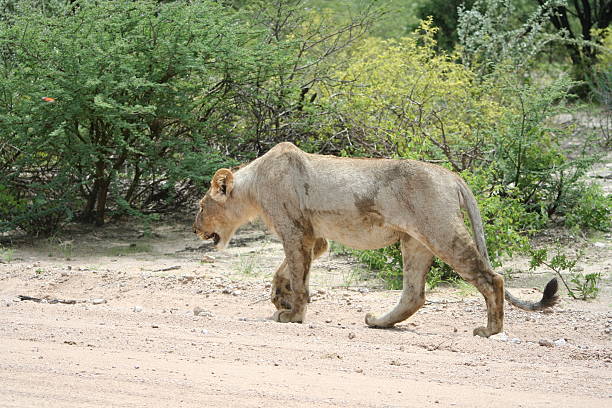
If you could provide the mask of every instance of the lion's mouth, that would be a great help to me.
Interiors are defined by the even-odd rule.
[[[213,240],[213,244],[216,245],[218,244],[220,240],[220,236],[216,233],[212,232],[214,233],[209,234],[205,234],[204,237],[206,239],[211,239]]]

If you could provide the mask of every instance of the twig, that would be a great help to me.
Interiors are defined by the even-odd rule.
[[[154,270],[151,272],[163,272],[167,271],[176,270],[180,269],[182,267],[179,265],[175,265],[173,266],[167,267]]]
[[[25,295],[18,295],[18,298],[22,301],[31,301],[39,303],[44,303],[55,304],[59,303],[66,304],[76,304],[77,302],[76,300],[54,299],[46,299],[33,297]]]
[[[265,301],[269,299],[268,295],[263,297],[249,304],[249,306],[251,306]]]

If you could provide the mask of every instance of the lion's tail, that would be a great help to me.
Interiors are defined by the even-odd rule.
[[[558,286],[558,282],[556,278],[552,278],[547,284],[544,290],[542,298],[539,302],[530,302],[524,301],[515,297],[505,289],[505,299],[513,305],[521,309],[529,311],[540,311],[552,307],[558,302],[559,298],[557,294]]]
[[[462,201],[467,212],[473,229],[475,242],[478,250],[484,259],[487,266],[492,269],[489,258],[486,243],[482,219],[474,196],[465,182],[459,178],[459,185]],[[558,286],[557,278],[553,278],[547,284],[544,290],[542,299],[538,302],[532,302],[524,301],[512,295],[508,290],[504,289],[505,299],[514,306],[527,311],[537,311],[546,309],[555,305],[559,299],[557,294]]]

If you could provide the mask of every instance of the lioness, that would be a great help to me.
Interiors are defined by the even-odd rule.
[[[400,241],[403,260],[403,291],[399,303],[388,313],[379,317],[367,314],[364,321],[371,327],[389,327],[408,318],[424,304],[425,275],[429,271],[434,255],[448,264],[466,280],[476,286],[485,298],[488,315],[487,327],[474,328],[473,334],[485,337],[501,332],[503,328],[503,299],[524,310],[542,310],[556,304],[557,280],[553,279],[546,286],[542,299],[536,303],[523,302],[505,291],[503,278],[492,270],[488,257],[481,217],[474,197],[465,182],[455,174],[439,166],[412,160],[343,158],[305,153],[291,143],[284,142],[277,145],[264,155],[233,173],[230,169],[219,169],[212,179],[210,188],[200,202],[193,229],[202,239],[212,239],[217,249],[225,248],[238,227],[259,216],[282,242],[286,258],[273,276],[272,301],[277,309],[272,318],[279,322],[303,322],[309,297],[308,282],[311,262],[327,250],[327,238],[357,249],[377,249]],[[466,211],[474,232],[473,237],[465,226],[462,209]]]

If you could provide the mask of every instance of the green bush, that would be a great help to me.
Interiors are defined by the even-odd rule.
[[[609,231],[612,226],[612,196],[604,193],[600,185],[594,184],[583,185],[581,189],[577,191],[572,204],[567,206],[567,213],[564,219],[565,225],[570,228],[578,228],[586,230]]]
[[[12,203],[0,206],[3,230],[18,227],[53,226],[75,214],[84,220],[103,224],[107,208],[116,208],[116,201],[120,199],[141,211],[159,202],[177,200],[176,193],[190,184],[201,182],[218,166],[228,164],[228,160],[214,146],[219,134],[231,133],[232,94],[251,81],[251,72],[258,71],[262,80],[279,59],[274,49],[266,48],[260,31],[253,29],[214,1],[160,3],[152,0],[85,1],[74,9],[71,4],[58,2],[52,13],[29,2],[15,3],[13,12],[0,21],[0,53],[3,61],[0,74],[0,132],[3,136],[0,182]],[[44,224],[41,216],[56,220]]]
[[[584,189],[584,177],[589,168],[597,161],[596,157],[588,155],[585,150],[572,152],[575,157],[569,159],[561,148],[561,142],[571,134],[572,128],[555,125],[552,119],[557,114],[565,111],[564,102],[573,83],[566,78],[561,78],[546,86],[517,83],[507,72],[507,68],[503,67],[486,80],[495,84],[495,91],[500,104],[506,108],[499,121],[498,125],[489,136],[490,152],[486,158],[489,162],[487,166],[491,175],[490,183],[500,190],[500,195],[518,199],[528,212],[539,215],[544,222],[554,217],[565,217],[575,205],[577,194]]]

